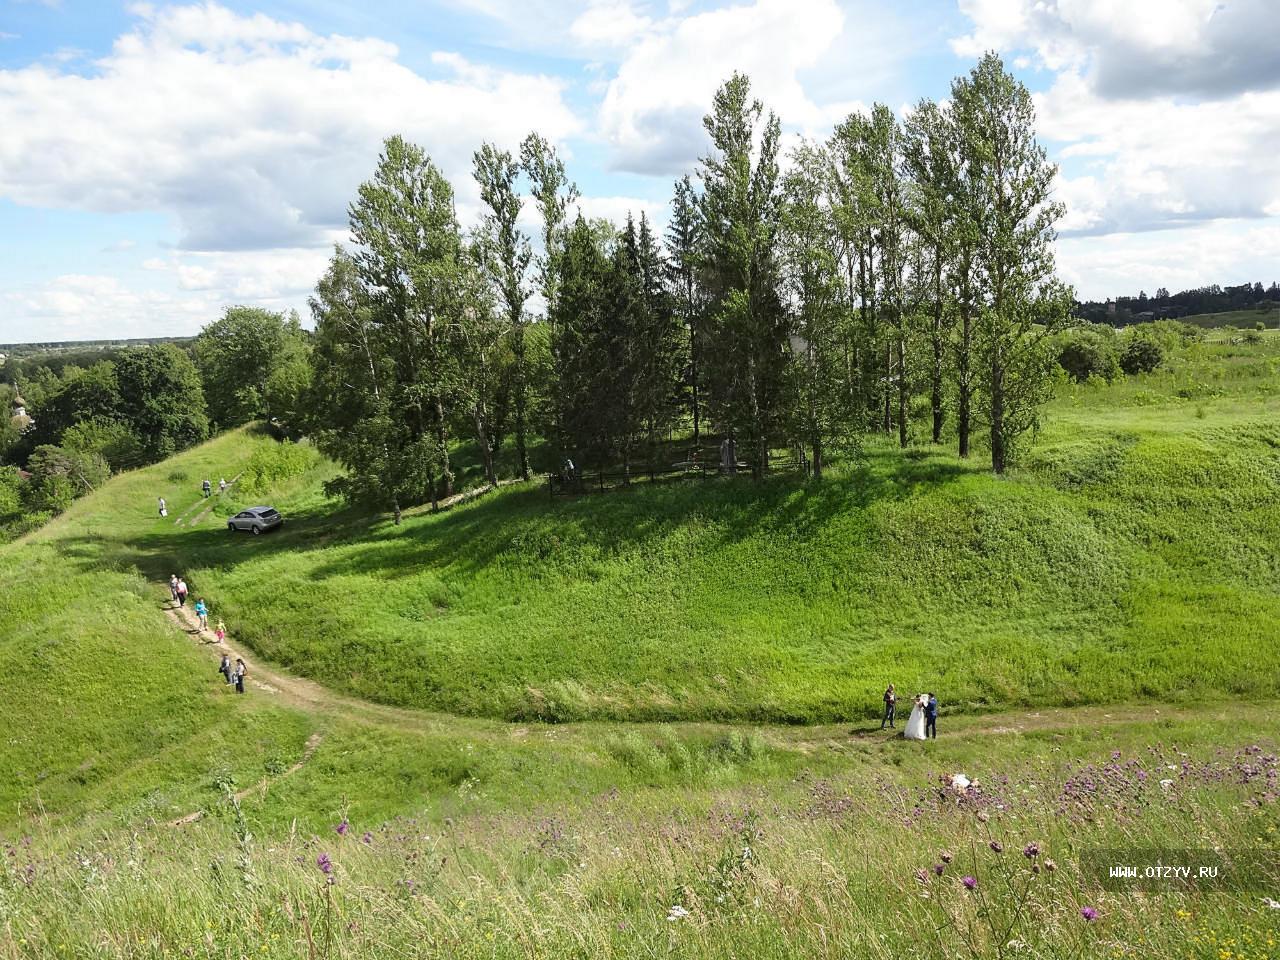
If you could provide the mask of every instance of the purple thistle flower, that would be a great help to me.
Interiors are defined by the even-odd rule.
[[[361,838],[363,843],[368,844],[372,844],[374,838],[371,831],[366,831]]]
[[[962,879],[962,884],[969,890],[974,890],[978,886],[976,877],[966,875]]]
[[[1023,853],[1026,858],[1030,859],[1034,859],[1040,854],[1040,849],[1037,842],[1031,842],[1024,848]]]
[[[1099,915],[1098,911],[1092,906],[1086,906],[1081,909],[1080,913],[1084,920],[1088,922],[1092,922],[1096,921]]]
[[[943,851],[940,855],[941,862],[949,864],[953,859],[953,854],[948,851]]]
[[[327,876],[332,874],[333,870],[333,865],[328,853],[322,853],[317,857],[316,864],[318,869]]]
[[[945,865],[942,863],[936,863],[933,867],[934,873],[938,876],[942,876],[945,870]]]
[[[1003,847],[1001,843],[996,840],[992,840],[989,844],[990,849],[997,854],[1002,853]]]
[[[341,836],[345,836],[350,828],[349,821],[345,817],[335,828],[336,832]]]

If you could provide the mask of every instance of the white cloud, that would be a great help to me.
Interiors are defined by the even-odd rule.
[[[572,22],[569,29],[570,35],[579,42],[588,46],[623,47],[653,27],[653,21],[648,17],[637,12],[628,0],[596,0]]]
[[[1229,100],[1187,103],[1168,95],[1146,99],[1105,100],[1092,92],[1084,78],[1072,70],[1061,74],[1050,89],[1036,98],[1040,136],[1064,144],[1058,155],[1078,172],[1063,179],[1061,193],[1071,211],[1063,230],[1101,232],[1150,229],[1210,219],[1266,216],[1268,207],[1280,197],[1280,167],[1274,160],[1280,153],[1280,90],[1242,94]]]
[[[154,10],[146,5],[133,8],[140,20],[86,76],[42,63],[0,74],[0,195],[23,204],[104,212],[147,210],[174,213],[186,248],[216,250],[265,248],[319,243],[327,231],[342,224],[356,185],[371,173],[381,139],[398,132],[422,144],[457,183],[468,177],[471,151],[485,138],[513,146],[531,127],[560,140],[579,126],[563,99],[561,80],[474,66],[454,54],[437,57],[442,77],[426,79],[398,63],[396,47],[382,41],[313,34],[301,25],[258,15],[244,17],[214,3]]]
[[[835,0],[758,0],[750,5],[733,6],[654,24],[633,46],[609,84],[600,111],[601,132],[614,149],[614,163],[621,169],[650,173],[670,173],[687,168],[706,148],[701,122],[718,87],[736,70],[751,76],[754,93],[790,124],[804,131],[826,130],[853,106],[850,102],[817,104],[806,91],[800,73],[819,64],[844,29],[844,15]]]
[[[1063,238],[1058,241],[1058,262],[1061,275],[1076,287],[1078,296],[1084,299],[1101,299],[1118,295],[1135,295],[1141,288],[1150,293],[1162,286],[1174,291],[1207,285],[1280,280],[1280,224],[1256,221],[1222,220],[1171,230],[1101,236]]]
[[[30,340],[35,326],[40,340],[67,340],[190,334],[217,315],[219,307],[212,297],[181,295],[153,289],[140,290],[127,287],[117,276],[66,274],[44,283],[0,294],[0,341]]]
[[[960,9],[974,24],[973,32],[952,40],[952,48],[961,56],[976,57],[986,50],[1033,50],[1041,63],[1053,71],[1072,68],[1084,71],[1094,92],[1107,97],[1130,97],[1164,93],[1217,97],[1280,85],[1280,57],[1275,56],[1275,0],[1054,0],[960,0]]]

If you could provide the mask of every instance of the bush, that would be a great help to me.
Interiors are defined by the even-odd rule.
[[[1164,363],[1164,350],[1157,341],[1144,337],[1135,337],[1128,342],[1119,360],[1120,367],[1127,374],[1132,375],[1151,372],[1159,368]]]
[[[1057,363],[1075,380],[1082,383],[1092,377],[1099,377],[1109,382],[1113,380],[1119,371],[1114,331],[1107,327],[1082,327],[1064,333],[1057,354]]]

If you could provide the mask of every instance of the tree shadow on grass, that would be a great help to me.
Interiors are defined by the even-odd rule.
[[[793,476],[776,476],[756,483],[745,477],[635,484],[632,488],[568,499],[552,499],[542,484],[505,488],[435,514],[414,515],[398,528],[387,517],[356,506],[337,507],[327,502],[285,511],[285,526],[260,537],[228,531],[223,517],[210,518],[199,528],[148,530],[122,540],[89,533],[61,537],[53,544],[58,553],[86,571],[135,567],[150,580],[165,580],[172,574],[198,568],[228,569],[283,554],[323,555],[298,566],[311,578],[363,574],[389,579],[417,576],[426,568],[464,576],[507,558],[518,564],[544,562],[553,570],[560,551],[582,549],[605,556],[641,551],[684,525],[705,524],[704,543],[708,549],[764,534],[803,539],[813,536],[835,518],[885,500],[900,500],[985,471],[979,467],[927,449],[907,452],[872,450],[860,466],[820,480],[799,481]]]

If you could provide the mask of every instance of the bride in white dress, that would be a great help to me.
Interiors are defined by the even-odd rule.
[[[922,694],[913,699],[914,705],[903,735],[905,739],[916,740],[922,740],[926,739],[925,705],[928,698]]]

